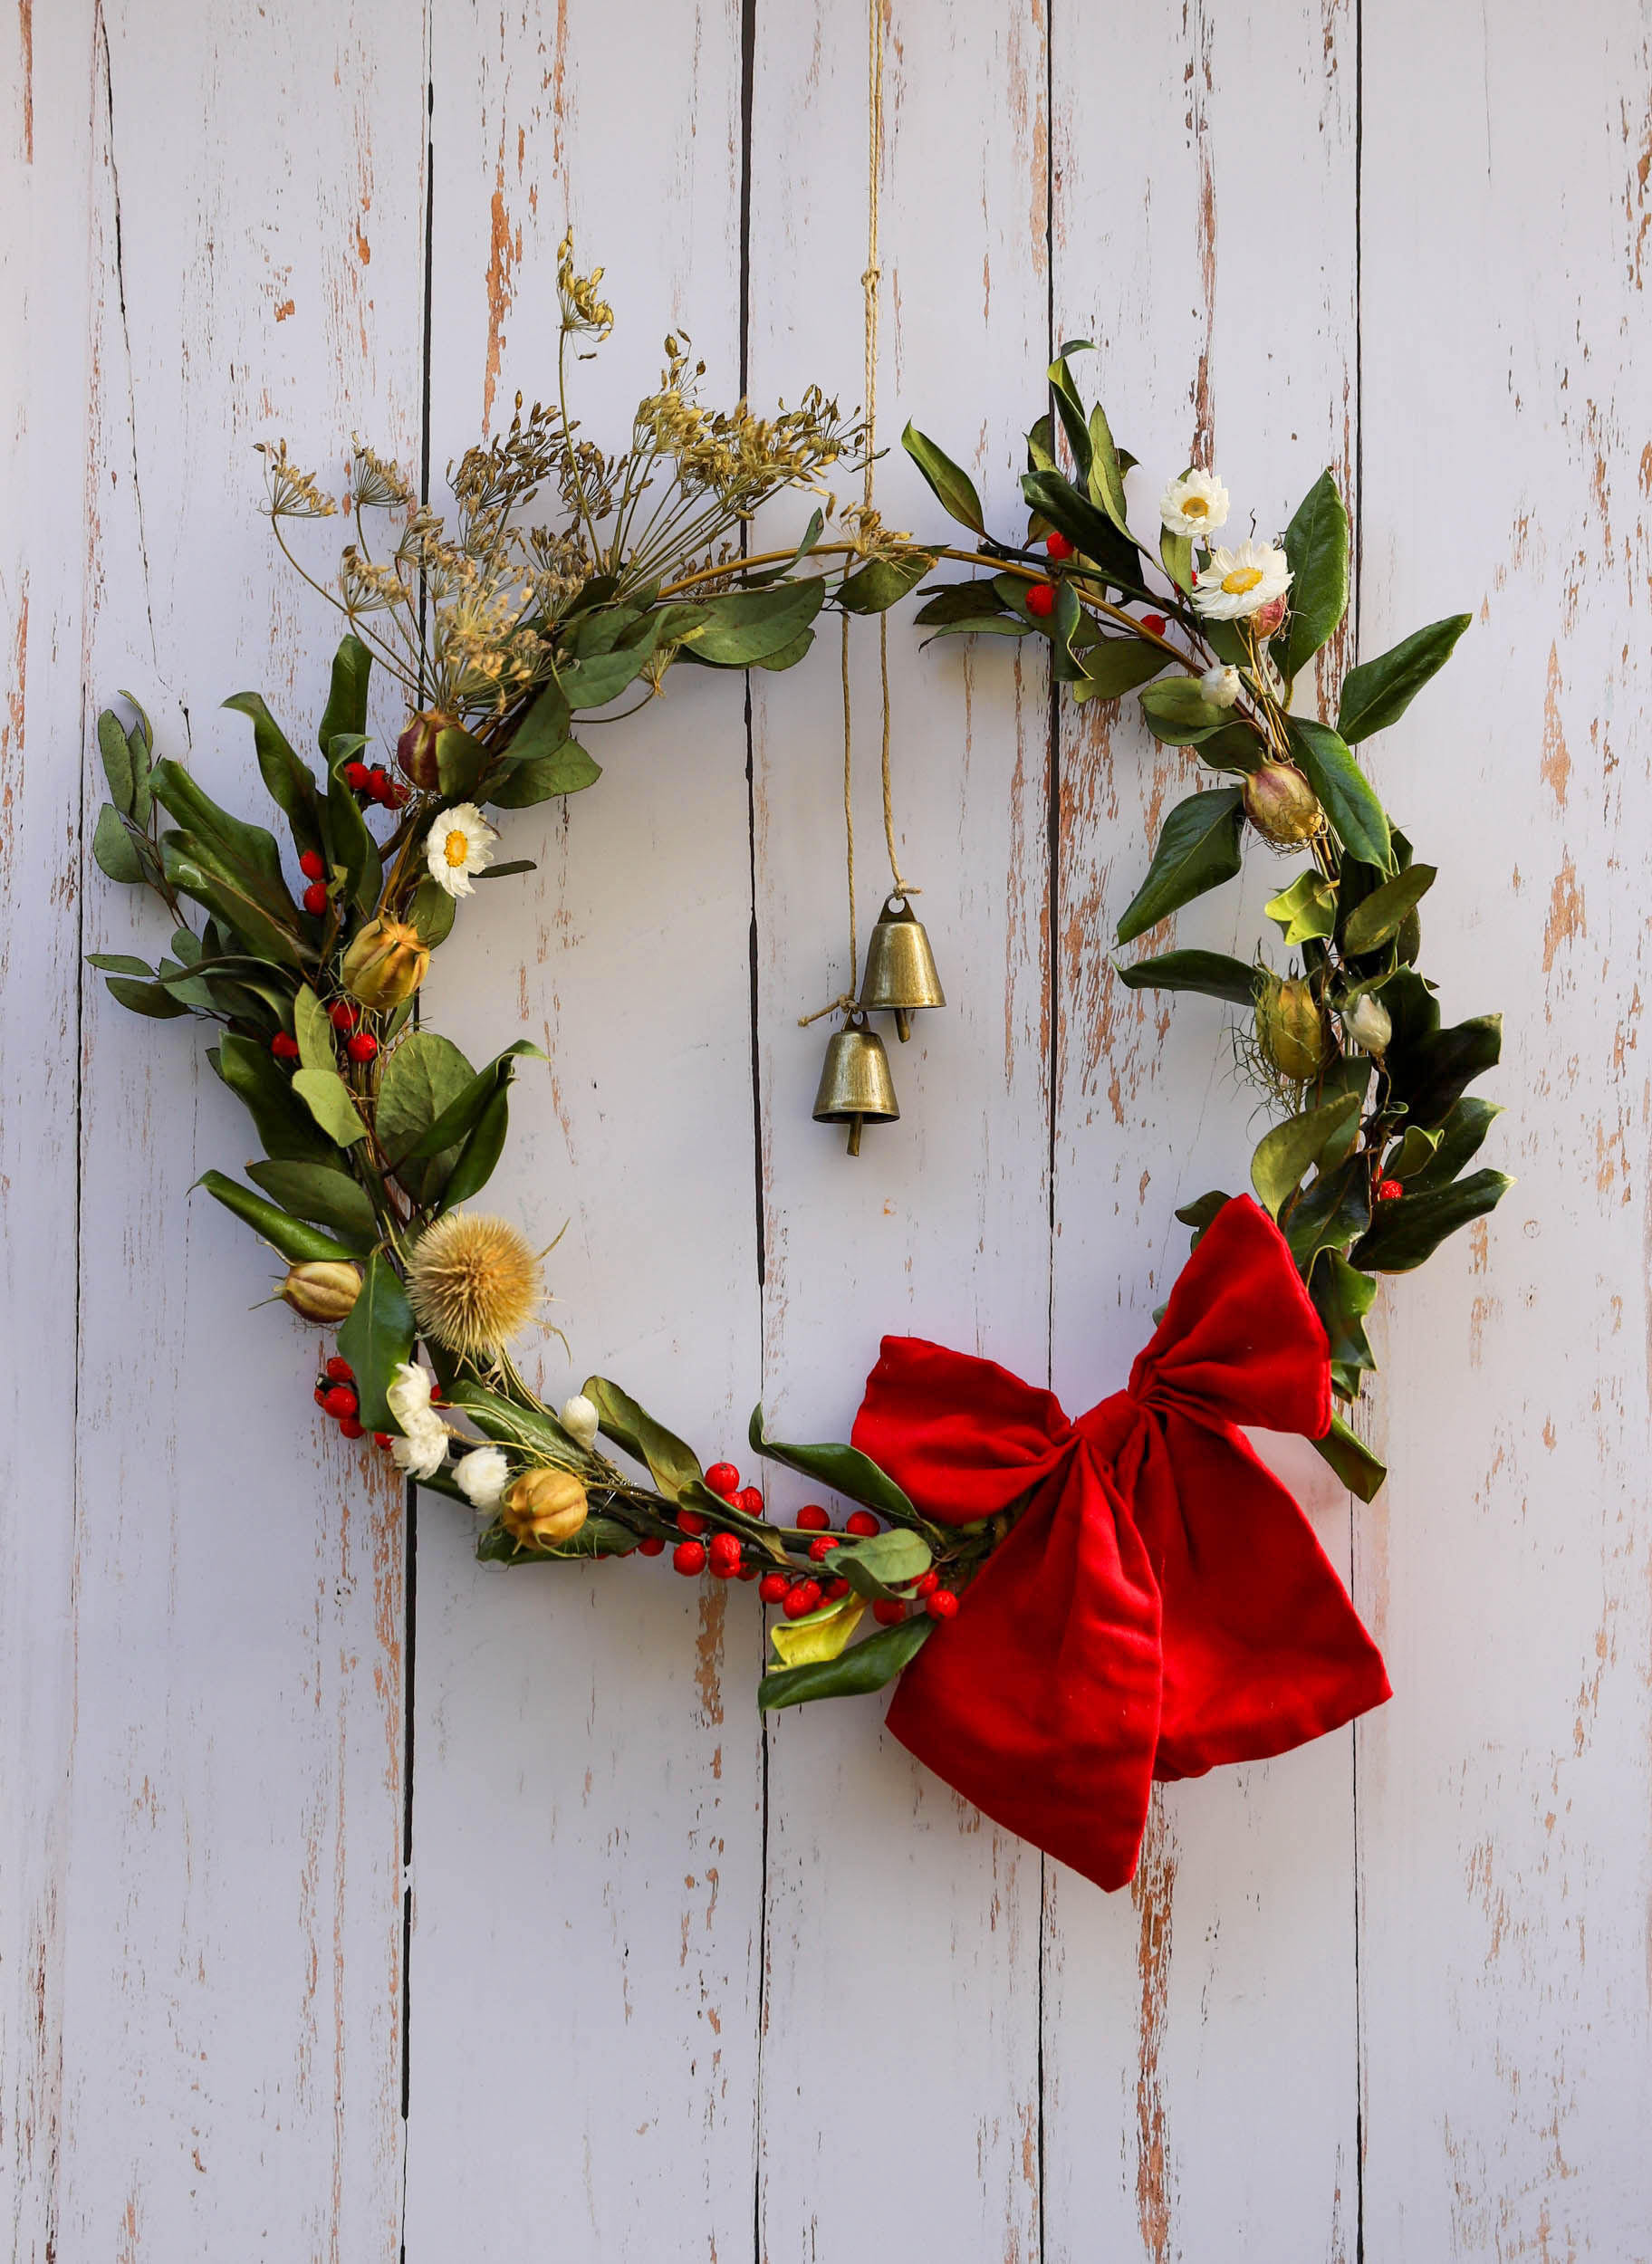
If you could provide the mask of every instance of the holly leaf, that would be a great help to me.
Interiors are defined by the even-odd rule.
[[[1287,947],[1305,941],[1328,938],[1334,934],[1338,909],[1337,885],[1311,868],[1299,875],[1287,889],[1274,896],[1264,907],[1264,913],[1280,926]]]

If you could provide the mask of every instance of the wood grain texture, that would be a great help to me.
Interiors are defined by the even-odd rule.
[[[1397,1698],[1361,1732],[1359,1763],[1368,2251],[1388,2259],[1647,2257],[1652,2244],[1645,2134],[1652,2116],[1648,1657],[1647,1079],[1640,1028],[1647,979],[1649,330],[1643,272],[1652,144],[1652,61],[1643,11],[1609,5],[1556,43],[1519,9],[1473,21],[1407,10],[1367,22],[1364,323],[1366,506],[1361,649],[1376,654],[1422,621],[1461,609],[1475,616],[1453,667],[1379,745],[1378,782],[1402,820],[1448,852],[1453,912],[1426,930],[1446,1020],[1503,1005],[1505,1060],[1487,1089],[1510,1106],[1486,1152],[1521,1181],[1494,1216],[1388,1296],[1389,1490],[1362,1537],[1359,1590],[1387,1646]]]
[[[1052,1866],[1046,1997],[1047,2255],[1077,2260],[1097,2251],[1153,2259],[1242,2254],[1340,2259],[1354,2253],[1356,2125],[1350,1750],[1346,1735],[1275,1761],[1167,1789],[1157,1799],[1138,1876],[1129,1895],[1110,1898]],[[1118,24],[1085,11],[1058,10],[1055,32],[1055,335],[1096,342],[1073,366],[1088,398],[1100,392],[1118,438],[1143,459],[1128,485],[1135,526],[1151,531],[1162,484],[1191,460],[1215,466],[1233,495],[1234,532],[1275,533],[1327,463],[1350,473],[1355,331],[1354,53],[1350,8],[1283,4],[1247,15],[1205,6]],[[1183,750],[1157,745],[1130,701],[1061,713],[1052,1382],[1074,1414],[1120,1385],[1188,1248],[1173,1208],[1213,1187],[1244,1189],[1256,1099],[1234,1077],[1218,1005],[1120,986],[1111,970],[1113,926],[1146,870],[1147,843],[1200,775]],[[1260,906],[1289,868],[1253,843],[1243,886],[1218,891],[1120,955],[1138,958],[1177,943],[1250,955],[1264,925]],[[1347,1568],[1347,1501],[1308,1453],[1291,1465],[1322,1539]],[[1096,132],[1096,89],[1106,83],[1109,131]]]
[[[836,623],[795,673],[753,684],[764,1223],[764,1400],[780,1436],[845,1438],[881,1330],[909,1330],[989,1354],[1041,1380],[1046,1369],[1049,1273],[1044,993],[1047,687],[1042,666],[944,643],[925,652],[899,615],[889,635],[899,852],[939,961],[948,1006],[918,1018],[908,1046],[887,1033],[902,1119],[866,1129],[860,1158],[846,1157],[843,1131],[809,1119],[830,1023],[796,1024],[849,981],[842,861],[842,736]],[[1036,2255],[1039,1856],[958,1799],[879,1732],[880,1699],[777,1715],[771,1725],[759,2252],[771,2260],[844,2255],[870,2236],[884,2253]],[[894,442],[908,414],[966,463],[997,513],[1014,510],[1023,371],[1046,357],[1044,55],[1041,18],[921,5],[888,15],[881,213],[881,440]],[[866,263],[867,38],[861,10],[760,10],[755,78],[752,279],[754,391],[792,397],[813,376],[850,405],[862,398],[859,280]],[[888,882],[879,803],[878,631],[866,623],[850,638],[862,945]],[[939,510],[897,447],[879,471],[879,501],[891,525],[935,528]],[[808,1494],[782,1475],[773,1492],[791,1508]]]
[[[676,1578],[667,1559],[504,1574],[475,1567],[471,1520],[435,1500],[420,1514],[408,2257],[446,2264],[485,2233],[504,2253],[571,2255],[728,2257],[750,2242],[762,1853],[755,1595]],[[606,773],[591,791],[504,819],[509,853],[538,859],[538,873],[485,891],[440,957],[427,995],[430,1017],[483,1051],[525,1033],[551,1055],[518,1082],[510,1150],[486,1196],[546,1244],[569,1223],[549,1268],[571,1351],[543,1344],[541,1387],[558,1402],[592,1371],[609,1374],[711,1453],[740,1445],[758,1371],[749,989],[750,865],[742,680],[682,667],[644,714],[581,734]],[[706,398],[732,402],[739,391],[740,52],[738,10],[630,11],[575,4],[564,9],[437,9],[431,422],[438,466],[485,422],[500,430],[516,393],[555,398],[558,244],[571,219],[581,267],[600,264],[619,325],[594,361],[572,365],[572,411],[608,449],[627,444],[632,405],[658,385],[664,333],[684,328],[706,362]]]
[[[187,1030],[128,1017],[90,980],[85,990],[72,1771],[65,1901],[64,2066],[56,2235],[59,2258],[289,2255],[393,2259],[400,2240],[401,1497],[354,1449],[322,1436],[311,1400],[317,1338],[281,1314],[249,1309],[269,1291],[271,1259],[189,1185],[199,1170],[250,1152],[247,1127]],[[260,14],[226,4],[175,13],[158,28],[141,8],[98,12],[81,95],[91,117],[91,508],[79,663],[86,721],[124,685],[149,705],[162,752],[187,758],[206,788],[245,808],[252,765],[245,722],[215,712],[224,696],[254,686],[309,743],[326,685],[330,620],[272,555],[253,443],[284,431],[336,490],[352,426],[413,438],[419,398],[420,57],[417,11],[403,48],[377,9],[308,5]],[[87,945],[165,947],[158,910],[115,891],[85,859]],[[87,754],[88,809],[102,791]]]

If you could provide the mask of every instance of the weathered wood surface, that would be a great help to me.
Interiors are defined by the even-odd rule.
[[[659,336],[685,326],[726,396],[794,397],[812,376],[858,401],[866,263],[866,24],[858,9],[24,0],[1,35],[0,1257],[14,1476],[0,1502],[0,2223],[21,2259],[1648,2256],[1648,1588],[1645,1072],[1646,620],[1652,53],[1629,0],[1599,0],[1562,40],[1532,11],[1365,13],[1345,0],[1104,21],[1091,10],[895,0],[888,14],[882,185],[880,436],[913,416],[968,463],[1009,520],[1039,373],[1053,342],[1097,341],[1086,369],[1143,458],[1133,499],[1212,450],[1265,532],[1327,461],[1359,479],[1365,651],[1471,605],[1474,634],[1377,759],[1391,802],[1440,852],[1454,913],[1428,935],[1451,1010],[1511,1017],[1498,1154],[1522,1183],[1491,1224],[1387,1298],[1381,1416],[1394,1477],[1354,1516],[1311,1455],[1292,1476],[1388,1650],[1397,1697],[1361,1731],[1265,1766],[1172,1789],[1131,1894],[1111,1899],[994,1831],[881,1732],[871,1701],[782,1717],[752,1708],[760,1615],[749,1589],[703,1597],[660,1564],[508,1578],[479,1571],[463,1517],[428,1500],[414,1533],[417,1592],[404,1589],[404,1507],[315,1434],[306,1340],[262,1295],[264,1267],[229,1219],[187,1194],[207,1164],[234,1162],[238,1115],[187,1039],[139,1024],[82,975],[84,949],[124,947],[129,908],[89,863],[99,705],[130,686],[167,750],[232,795],[251,778],[229,692],[256,685],[296,737],[313,724],[329,619],[271,553],[251,442],[283,433],[332,468],[353,428],[440,465],[552,383],[556,247],[571,217],[621,320],[584,408],[610,444],[656,369]],[[1170,1213],[1208,1185],[1235,1184],[1248,1144],[1215,1008],[1121,992],[1105,945],[1181,764],[1123,714],[1062,711],[1040,667],[890,629],[898,835],[950,1004],[891,1047],[901,1123],[855,1164],[807,1115],[828,1025],[796,1026],[846,975],[835,630],[796,673],[742,686],[682,670],[666,705],[592,734],[606,775],[590,795],[510,821],[527,881],[506,882],[441,957],[430,1007],[480,1044],[533,1036],[498,1203],[549,1242],[572,1367],[545,1350],[550,1387],[620,1375],[667,1419],[741,1462],[758,1395],[792,1435],[840,1434],[885,1328],[933,1334],[1046,1377],[1076,1410],[1119,1380],[1184,1247]],[[851,650],[862,944],[881,898],[876,628]],[[1270,877],[1182,919],[1177,937],[1245,951]],[[882,465],[878,499],[894,524],[929,526],[934,508],[902,459]]]

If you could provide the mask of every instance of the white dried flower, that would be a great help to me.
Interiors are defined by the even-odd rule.
[[[474,894],[474,878],[493,861],[493,845],[499,837],[474,803],[462,802],[437,815],[427,839],[427,860],[430,874],[451,897],[459,898]]]
[[[475,1449],[461,1458],[453,1470],[454,1480],[477,1511],[489,1511],[498,1506],[509,1480],[509,1465],[504,1454],[497,1446],[488,1445]]]
[[[566,1400],[560,1412],[560,1421],[564,1431],[587,1451],[594,1444],[600,1427],[599,1410],[584,1394],[574,1394]]]
[[[1200,695],[1208,705],[1224,709],[1232,707],[1239,696],[1241,683],[1238,668],[1230,665],[1217,664],[1205,672],[1200,679]]]
[[[1192,538],[1205,537],[1225,525],[1229,513],[1229,498],[1225,484],[1212,474],[1193,467],[1169,484],[1161,497],[1160,509],[1162,524],[1173,533]]]

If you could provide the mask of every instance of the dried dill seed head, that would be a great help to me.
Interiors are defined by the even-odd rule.
[[[479,1358],[495,1354],[533,1320],[543,1291],[540,1261],[519,1231],[501,1217],[459,1211],[440,1219],[426,1231],[414,1248],[408,1272],[408,1294],[420,1330],[461,1357]]]

